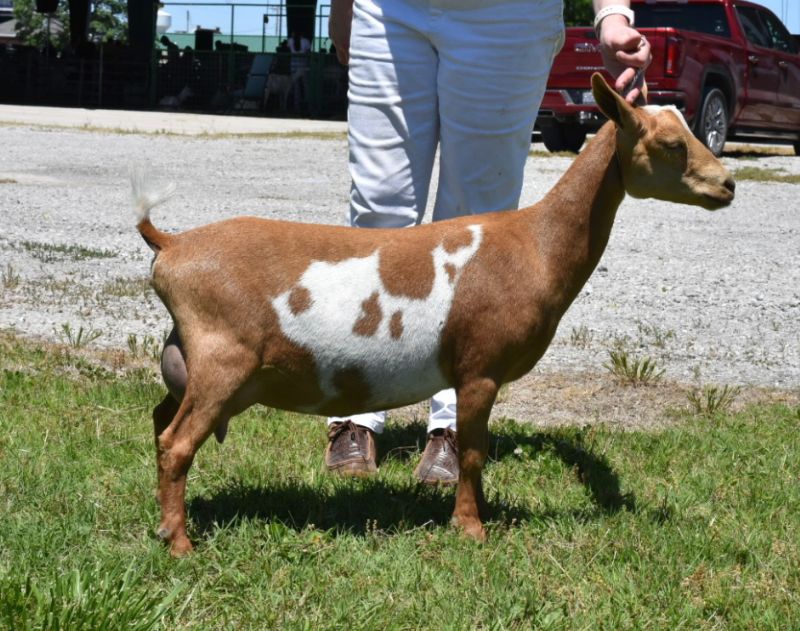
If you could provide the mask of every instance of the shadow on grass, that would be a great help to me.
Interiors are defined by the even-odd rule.
[[[394,531],[402,531],[429,524],[443,525],[449,522],[453,504],[453,491],[429,488],[411,481],[405,484],[376,479],[335,480],[315,486],[297,482],[260,486],[254,486],[239,482],[232,483],[209,498],[196,498],[189,503],[188,511],[200,533],[206,534],[214,530],[217,524],[253,519],[282,522],[288,526],[299,530],[310,525],[326,530],[363,534],[373,527]],[[527,516],[516,511],[515,517],[520,520]],[[504,510],[505,506],[491,506],[492,510]]]
[[[312,485],[298,481],[287,481],[264,485],[252,485],[240,480],[232,482],[209,497],[196,497],[188,501],[188,512],[200,537],[206,537],[220,524],[234,524],[242,520],[278,521],[298,530],[310,525],[327,530],[364,534],[375,527],[391,531],[402,531],[430,524],[443,525],[449,523],[454,504],[454,489],[433,488],[416,482],[410,472],[407,481],[387,480],[380,475],[365,479],[326,477],[321,483]],[[621,492],[619,480],[606,458],[594,454],[575,440],[545,433],[530,434],[510,423],[500,428],[500,432],[490,437],[489,459],[518,458],[520,453],[536,458],[549,450],[574,470],[600,512],[609,513],[635,509],[634,497]],[[390,425],[379,438],[379,451],[384,462],[388,459],[407,461],[418,455],[425,442],[425,430],[422,424]],[[531,512],[526,506],[489,496],[487,503],[489,521],[510,524],[557,517]]]
[[[530,457],[539,455],[550,450],[567,466],[574,470],[578,479],[589,493],[595,505],[605,513],[615,513],[621,510],[635,511],[636,505],[635,498],[632,493],[622,493],[619,477],[604,456],[596,454],[582,444],[581,434],[577,433],[574,437],[540,432],[530,435],[513,424],[506,424],[501,433],[494,435],[490,440],[489,458],[498,460],[517,456],[521,452]]]

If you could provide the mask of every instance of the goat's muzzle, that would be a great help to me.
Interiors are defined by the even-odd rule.
[[[717,210],[727,206],[732,202],[735,196],[735,182],[729,174],[722,183],[713,187],[713,189],[704,193],[702,197],[701,206],[708,210]]]

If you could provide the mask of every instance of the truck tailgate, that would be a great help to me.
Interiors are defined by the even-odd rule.
[[[601,72],[610,83],[612,78],[605,70],[599,48],[599,42],[592,27],[569,27],[566,33],[565,45],[555,58],[539,113],[540,118],[554,117],[561,120],[576,115],[583,124],[595,125],[602,120],[597,118],[597,111],[590,88],[591,73]],[[672,102],[682,107],[682,97],[674,93],[677,77],[683,64],[686,48],[681,32],[671,27],[659,27],[638,29],[650,41],[653,60],[645,75],[649,91],[649,101],[654,102]]]
[[[606,71],[600,53],[599,42],[592,27],[571,27],[566,30],[566,37],[564,46],[554,61],[548,81],[548,89],[559,89],[572,88],[589,90],[590,77],[593,72],[601,71],[610,81],[610,77]],[[664,75],[666,64],[666,42],[669,37],[680,38],[680,33],[673,28],[643,28],[638,30],[650,41],[653,60],[646,73],[647,79],[659,81]]]

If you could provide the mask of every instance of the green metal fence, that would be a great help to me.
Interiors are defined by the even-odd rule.
[[[301,77],[291,71],[291,52],[280,50],[280,42],[290,37],[291,16],[283,3],[202,3],[177,1],[165,3],[164,9],[178,15],[185,9],[187,16],[182,30],[174,20],[171,30],[158,37],[153,56],[151,99],[153,106],[172,107],[210,111],[247,111],[253,113],[322,116],[343,116],[346,105],[346,71],[329,51],[330,42],[327,37],[327,21],[331,5],[294,5],[294,9],[305,9],[307,13],[305,23],[306,31],[313,22],[313,33],[304,33],[311,41],[311,51],[303,55],[307,69]],[[242,95],[254,82],[252,71],[259,55],[272,55],[272,64],[262,102],[251,98],[243,102]],[[210,28],[201,28],[190,20],[191,11],[217,9],[217,20],[224,17],[225,26],[212,24]]]
[[[71,106],[138,109],[143,108],[206,112],[319,117],[343,117],[346,109],[347,72],[328,51],[327,26],[330,5],[318,5],[306,22],[313,22],[312,50],[304,58],[307,71],[301,76],[292,75],[291,53],[275,51],[288,34],[290,21],[283,3],[238,3],[234,4],[175,2],[164,5],[174,10],[217,7],[226,14],[226,27],[218,29],[196,28],[191,32],[176,32],[175,27],[162,35],[157,33],[149,61],[135,56],[125,45],[99,44],[77,56],[62,52],[0,46],[0,102]],[[260,86],[253,73],[256,66],[263,67],[266,55],[272,55],[260,98],[242,98]]]

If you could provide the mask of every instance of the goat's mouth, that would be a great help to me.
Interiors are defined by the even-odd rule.
[[[721,192],[717,194],[706,193],[702,195],[700,205],[707,210],[717,210],[730,205],[734,198],[734,194],[728,191]]]
[[[733,201],[735,194],[735,182],[731,176],[727,172],[715,177],[708,177],[701,180],[692,178],[687,181],[688,188],[691,190],[694,201],[693,203],[708,210],[716,210],[727,206]]]
[[[721,185],[717,186],[711,191],[704,192],[701,196],[702,200],[701,205],[708,210],[716,210],[728,206],[733,200],[735,196],[735,183],[733,179],[728,177]]]

